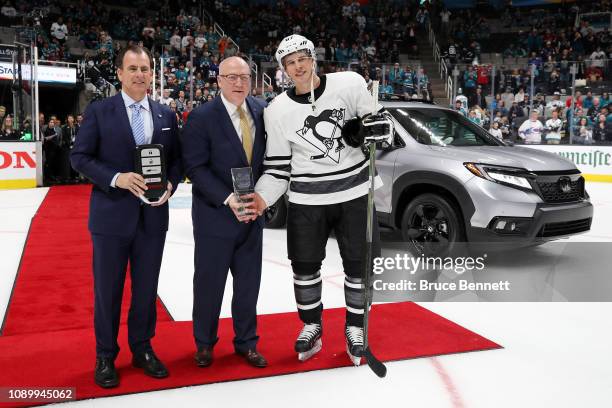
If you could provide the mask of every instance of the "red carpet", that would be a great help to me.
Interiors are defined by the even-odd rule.
[[[89,188],[83,187],[64,187],[52,189],[34,219],[9,311],[5,329],[0,341],[0,386],[11,387],[76,387],[76,397],[81,399],[251,378],[262,377],[333,368],[350,365],[344,350],[343,328],[345,309],[325,310],[323,351],[305,363],[298,362],[292,345],[300,328],[300,323],[295,312],[259,316],[259,348],[271,364],[265,369],[251,368],[232,352],[232,319],[222,319],[219,330],[220,341],[215,350],[215,362],[210,368],[198,369],[193,362],[194,347],[190,322],[171,322],[167,313],[160,310],[157,334],[153,341],[156,352],[168,366],[171,376],[161,381],[149,378],[130,366],[126,326],[120,329],[120,343],[122,350],[116,363],[121,377],[121,386],[105,391],[94,384],[93,377],[95,343],[92,326],[91,248],[85,223]],[[496,348],[500,346],[413,303],[398,303],[373,306],[370,338],[373,351],[381,360],[388,361]]]
[[[38,333],[53,330],[91,328],[93,320],[93,296],[92,247],[87,225],[88,208],[91,185],[54,187],[50,189],[33,220],[25,248],[2,334],[3,336],[30,333]],[[167,321],[172,319],[158,302],[158,321]],[[129,305],[129,273],[124,292],[124,305]],[[127,307],[122,310],[122,321],[127,321]]]
[[[295,313],[264,315],[259,317],[259,332],[262,336],[258,348],[269,360],[269,367],[262,369],[251,368],[233,353],[231,340],[233,336],[231,319],[222,319],[219,334],[221,339],[215,350],[215,361],[211,367],[200,369],[193,362],[194,347],[190,322],[163,322],[158,324],[157,334],[153,342],[156,352],[168,366],[171,375],[162,381],[149,378],[129,365],[130,352],[127,345],[126,328],[122,326],[120,343],[122,348],[117,363],[121,379],[120,387],[104,391],[93,383],[94,345],[93,330],[85,329],[0,337],[0,384],[7,386],[63,386],[76,387],[77,398],[81,399],[243,379],[278,375],[347,366],[351,365],[345,353],[343,340],[344,309],[330,309],[324,313],[325,331],[323,339],[323,350],[309,361],[300,364],[293,350],[293,343],[301,325]],[[443,318],[413,303],[376,305],[372,311],[371,339],[372,349],[380,359],[387,361],[496,348],[498,345]],[[392,366],[388,375],[393,375]]]

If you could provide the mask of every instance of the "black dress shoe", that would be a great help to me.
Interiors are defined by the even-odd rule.
[[[209,346],[204,346],[199,348],[194,357],[198,367],[207,367],[211,365],[213,361],[213,348]]]
[[[151,350],[146,352],[133,355],[132,361],[132,365],[137,368],[143,368],[145,374],[154,378],[164,378],[168,376],[168,371],[164,365]]]
[[[116,370],[114,364],[114,360],[111,358],[106,358],[98,357],[96,360],[95,374],[94,378],[96,384],[103,388],[110,388],[115,387],[119,385],[119,378]]]
[[[262,368],[266,367],[268,363],[264,357],[259,353],[255,350],[240,351],[236,350],[236,353],[244,357],[247,362],[251,365],[258,368]]]

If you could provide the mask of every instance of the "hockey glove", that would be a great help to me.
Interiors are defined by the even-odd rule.
[[[361,118],[354,118],[347,121],[344,125],[342,131],[342,138],[348,145],[355,148],[362,147],[371,143],[381,143],[382,147],[388,147],[392,145],[394,133],[394,127],[389,114],[385,112],[386,113],[369,114]]]
[[[384,112],[375,114],[367,115],[362,119],[363,132],[365,133],[364,140],[365,144],[374,143],[381,143],[383,147],[388,147],[392,145],[394,133],[394,127],[389,113]]]

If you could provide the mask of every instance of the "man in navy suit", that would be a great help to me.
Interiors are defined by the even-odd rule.
[[[257,218],[252,222],[245,221],[254,213],[252,205],[239,202],[233,193],[232,168],[251,167],[255,183],[262,173],[265,142],[263,119],[264,102],[249,96],[251,88],[250,67],[241,57],[230,57],[221,63],[218,81],[221,92],[214,100],[199,107],[191,113],[183,130],[181,147],[187,177],[191,180],[193,197],[192,212],[195,246],[193,329],[197,349],[195,360],[199,367],[209,366],[213,360],[213,348],[218,340],[217,331],[220,312],[228,270],[232,271],[233,281],[232,313],[235,336],[233,342],[236,353],[244,357],[248,363],[256,367],[265,367],[268,361],[257,351],[256,310],[261,274],[263,217]]]
[[[113,363],[119,351],[117,340],[119,328],[122,295],[128,261],[130,265],[131,287],[132,296],[128,319],[128,341],[133,354],[132,365],[144,369],[144,373],[155,378],[164,378],[169,373],[153,351],[150,340],[155,334],[157,286],[169,217],[167,200],[178,184],[181,174],[180,150],[176,117],[170,110],[147,97],[147,93],[152,77],[152,59],[148,49],[138,46],[129,46],[117,56],[117,73],[122,85],[122,91],[115,96],[89,105],[71,155],[71,162],[74,169],[91,179],[94,183],[90,203],[89,228],[92,238],[95,303],[94,318],[96,341],[96,365],[94,379],[99,386],[106,388],[117,386],[120,382]],[[150,205],[143,203],[139,197],[147,188],[141,175],[134,172],[134,157],[137,144],[163,144],[167,164],[168,194],[160,201]]]

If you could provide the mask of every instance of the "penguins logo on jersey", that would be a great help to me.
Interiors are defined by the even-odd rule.
[[[345,121],[345,108],[339,109],[328,109],[323,111],[317,116],[311,115],[306,118],[302,128],[295,133],[318,150],[321,154],[312,155],[309,160],[319,160],[327,158],[339,164],[341,151],[346,147],[342,142],[341,135],[341,131]]]

